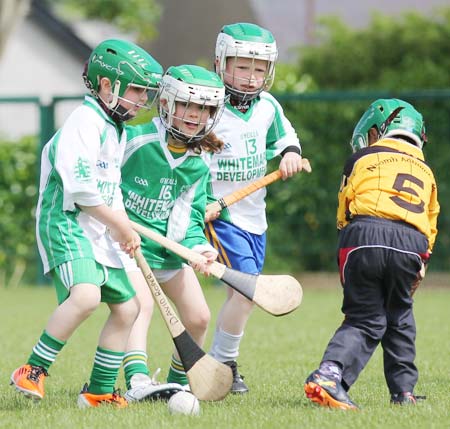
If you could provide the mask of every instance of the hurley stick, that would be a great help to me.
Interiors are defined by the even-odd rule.
[[[161,313],[165,323],[171,335],[186,373],[192,393],[200,400],[218,401],[224,398],[230,391],[233,379],[231,368],[224,364],[219,362],[211,356],[205,353],[195,342],[191,336],[187,331],[174,311],[167,298],[157,281],[139,248],[135,253],[136,261],[144,276],[156,303]]]
[[[229,268],[224,265],[217,262],[213,262],[207,266],[211,274],[221,280],[256,304],[261,308],[271,314],[277,316],[283,315],[291,312],[299,306],[302,300],[302,288],[299,282],[291,276],[287,275],[255,275],[244,273]],[[205,263],[206,259],[204,256],[143,226],[132,221],[132,226],[135,231],[144,236],[158,243],[169,250],[192,263]]]
[[[281,178],[281,172],[278,170],[276,170],[271,173],[266,175],[244,187],[232,193],[225,196],[214,202],[207,205],[206,210],[208,212],[218,212],[227,207],[241,200],[247,196],[264,187],[265,187]],[[312,171],[309,160],[306,158],[302,158],[302,169],[309,173]]]

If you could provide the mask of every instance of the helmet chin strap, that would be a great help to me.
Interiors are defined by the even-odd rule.
[[[111,108],[108,106],[112,103],[108,103],[98,96],[97,95],[97,99],[101,107],[105,112],[115,123],[119,125],[123,122],[131,119],[131,115],[129,115],[129,111],[122,106],[117,104],[115,108]]]
[[[113,89],[111,93],[112,97],[111,101],[107,102],[98,96],[98,99],[102,108],[113,120],[117,125],[132,118],[130,114],[129,115],[129,110],[120,105],[119,102],[121,98],[119,94],[121,84],[119,80],[116,80],[114,84]]]
[[[188,145],[191,143],[196,142],[202,140],[205,136],[205,134],[200,134],[192,136],[189,136],[180,131],[179,129],[173,126],[172,125],[170,130],[168,130],[169,134],[176,140],[186,145]]]

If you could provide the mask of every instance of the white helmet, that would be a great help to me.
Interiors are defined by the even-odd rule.
[[[225,87],[217,74],[195,65],[171,66],[162,78],[159,101],[159,115],[162,122],[169,133],[176,139],[185,143],[190,143],[202,140],[210,133],[220,118],[225,104]],[[174,126],[174,119],[185,120],[185,117],[175,117],[176,102],[181,102],[186,104],[186,111],[189,103],[194,103],[200,105],[203,111],[207,106],[210,107],[209,117],[207,121],[202,123],[200,117],[197,123],[197,128],[194,134],[186,134]],[[191,119],[185,121],[192,123]]]
[[[231,85],[225,84],[226,91],[234,97],[242,101],[248,101],[258,96],[261,91],[270,89],[274,79],[275,73],[275,64],[278,56],[278,52],[275,40],[271,32],[257,25],[249,23],[237,23],[224,26],[219,34],[217,39],[215,53],[217,63],[216,70],[222,80],[224,80],[227,58],[232,57],[236,58],[240,57],[255,60],[263,60],[268,62],[268,66],[266,72],[263,85],[255,91],[241,91],[234,88]]]

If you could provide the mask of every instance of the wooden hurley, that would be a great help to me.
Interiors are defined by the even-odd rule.
[[[280,170],[276,170],[269,174],[232,193],[227,195],[212,203],[208,204],[206,208],[207,212],[218,212],[227,207],[241,200],[247,196],[262,188],[267,186],[273,183],[281,178],[281,174]],[[312,171],[309,160],[306,158],[302,158],[302,166],[303,170],[309,173]]]
[[[291,276],[287,275],[252,275],[228,268],[224,265],[217,262],[212,262],[208,267],[211,274],[221,280],[253,302],[261,308],[272,315],[279,316],[287,314],[295,310],[300,304],[302,300],[302,288],[299,282]],[[144,236],[158,243],[169,250],[192,263],[205,263],[206,259],[204,256],[143,226],[132,221],[132,226],[135,231]]]
[[[231,388],[233,379],[231,368],[224,364],[219,362],[211,356],[207,354],[197,345],[180,320],[170,304],[168,299],[161,288],[139,248],[135,253],[136,261],[144,276],[152,294],[155,302],[156,302],[175,345],[186,373],[192,393],[200,400],[217,401],[223,399],[229,392]]]

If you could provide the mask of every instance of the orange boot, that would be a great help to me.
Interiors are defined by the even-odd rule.
[[[42,366],[34,366],[27,364],[16,369],[11,375],[10,384],[15,386],[16,390],[22,393],[27,397],[37,400],[41,400],[45,396],[44,387],[45,378],[48,376],[48,372]]]
[[[120,392],[116,391],[112,393],[100,394],[94,394],[88,392],[88,384],[86,383],[83,388],[78,397],[78,405],[80,408],[97,407],[100,405],[107,404],[113,405],[119,408],[123,408],[128,406],[128,402],[120,394]]]

